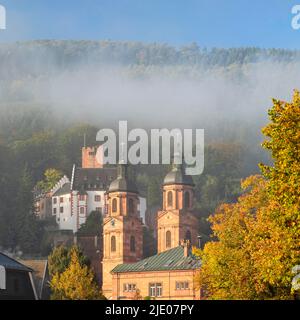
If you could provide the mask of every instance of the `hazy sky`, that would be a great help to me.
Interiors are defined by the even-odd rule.
[[[292,15],[291,10],[293,6],[297,4],[297,0],[165,0],[0,0],[0,4],[5,6],[7,11],[7,30],[0,32],[0,41],[28,40],[33,39],[100,39],[123,40],[138,40],[150,42],[167,42],[175,45],[179,45],[195,41],[201,46],[214,47],[250,46],[292,48],[300,48],[300,31],[293,30],[291,26]]]

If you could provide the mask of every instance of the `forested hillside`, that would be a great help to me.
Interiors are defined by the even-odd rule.
[[[94,144],[97,130],[104,127],[116,127],[119,120],[130,120],[130,126],[150,129],[154,126],[172,128],[181,124],[186,128],[204,128],[206,132],[206,161],[204,175],[195,178],[197,206],[201,215],[200,231],[208,237],[210,231],[206,219],[221,202],[233,202],[240,194],[240,179],[257,172],[257,163],[268,159],[259,147],[261,139],[259,132],[266,119],[267,109],[276,90],[284,96],[292,92],[291,84],[299,83],[298,64],[300,60],[300,51],[248,48],[224,49],[206,49],[193,44],[178,49],[165,44],[103,41],[99,42],[85,41],[34,41],[36,42],[0,44],[0,246],[13,249],[19,248],[28,253],[40,252],[44,228],[30,213],[32,197],[31,191],[35,184],[42,179],[46,168],[56,168],[69,176],[74,163],[80,164],[81,149],[83,142],[83,135],[87,134],[89,144]],[[147,196],[150,208],[160,206],[160,186],[167,167],[136,167],[135,175],[142,195]],[[280,86],[282,77],[288,78],[284,86]],[[275,79],[272,83],[268,81],[269,74]]]

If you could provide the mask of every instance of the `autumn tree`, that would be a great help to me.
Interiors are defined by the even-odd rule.
[[[53,188],[63,175],[63,173],[59,170],[51,168],[49,169],[47,169],[44,174],[44,180],[39,181],[37,185],[37,187],[45,192],[47,192],[51,190]]]
[[[57,246],[59,247],[55,247],[51,253],[48,258],[49,268],[49,272],[51,277],[58,273],[59,274],[63,273],[69,266],[71,262],[71,256],[73,252],[77,252],[76,253],[79,259],[81,265],[84,265],[89,266],[90,264],[88,259],[84,256],[82,252],[77,246],[73,246],[72,248],[68,248],[64,246]]]
[[[253,247],[256,243],[255,257],[255,261],[264,281],[272,290],[273,294],[279,297],[289,297],[292,279],[294,276],[292,272],[292,268],[300,264],[300,94],[296,90],[291,102],[286,102],[278,100],[273,100],[273,107],[269,112],[271,123],[266,126],[263,130],[264,135],[268,137],[268,140],[264,142],[263,147],[270,151],[274,162],[273,166],[260,165],[261,170],[268,181],[267,190],[270,201],[270,205],[265,216],[272,224],[267,238],[263,242],[256,238],[252,241]],[[261,234],[263,230],[259,230],[257,234]],[[267,224],[263,224],[264,230]]]
[[[202,251],[198,252],[202,259],[202,267],[197,277],[198,283],[205,292],[208,298],[215,299],[292,299],[291,283],[294,276],[292,269],[300,263],[300,177],[300,95],[296,91],[292,103],[274,100],[274,106],[269,112],[271,123],[264,128],[263,132],[269,139],[262,145],[271,151],[274,163],[272,166],[260,165],[264,177],[251,177],[245,180],[242,185],[245,193],[239,198],[237,203],[222,205],[210,219],[212,225],[213,235],[217,241],[208,243]]]
[[[248,191],[243,196],[239,197],[238,202],[233,204],[224,204],[219,207],[214,215],[208,219],[212,224],[213,236],[219,241],[213,241],[206,244],[203,251],[199,250],[196,253],[200,255],[202,259],[202,267],[197,277],[198,282],[208,298],[213,299],[254,299],[258,296],[255,290],[255,270],[252,265],[251,252],[247,246],[247,237],[249,233],[249,227],[255,218],[254,215],[256,211],[262,209],[266,205],[265,188],[265,182],[263,178],[259,176],[253,176],[245,180],[242,184],[243,189]]]
[[[78,251],[73,248],[71,251],[71,260],[69,265],[64,272],[60,273],[57,272],[52,278],[50,284],[52,292],[51,300],[94,300],[103,299],[100,293],[100,291],[95,281],[95,277],[93,273],[89,267],[80,263],[80,258],[78,254]]]

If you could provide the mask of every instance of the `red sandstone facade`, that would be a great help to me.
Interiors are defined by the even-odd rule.
[[[83,147],[82,150],[82,168],[88,169],[103,168],[103,148],[101,147]]]
[[[135,272],[129,273],[113,273],[113,289],[112,300],[128,300],[143,299],[147,297],[157,300],[200,300],[200,290],[198,289],[194,279],[198,271],[192,270],[174,271],[170,271]],[[129,291],[128,289],[130,284],[135,286],[133,290]],[[153,291],[156,296],[155,297],[151,297]],[[160,288],[156,287],[159,283]]]
[[[158,253],[177,247],[182,239],[186,239],[190,240],[191,244],[195,246],[197,245],[198,228],[198,220],[193,213],[193,187],[188,185],[176,185],[167,185],[163,187],[163,210],[158,211],[157,218],[158,221],[157,226],[157,236]]]
[[[113,285],[111,272],[113,268],[120,264],[137,262],[143,258],[143,237],[142,222],[138,210],[139,198],[137,192],[126,190],[121,190],[122,183],[126,177],[120,174],[117,180],[120,186],[120,190],[115,190],[107,193],[107,214],[103,224],[103,241],[104,245],[103,250],[103,282],[102,293],[108,298],[112,297]]]
[[[192,179],[184,175],[183,167],[174,165],[173,169],[165,179],[163,189],[163,209],[157,213],[157,221],[158,255],[141,260],[143,243],[142,223],[137,210],[138,199],[137,192],[132,192],[126,180],[126,175],[119,175],[118,179],[111,184],[112,190],[107,193],[108,213],[104,221],[103,234],[104,249],[103,268],[103,294],[109,299],[117,300],[140,299],[147,297],[162,300],[189,300],[200,299],[200,292],[197,288],[194,279],[200,267],[200,263],[191,253],[191,245],[197,245],[198,227],[198,220],[193,211],[194,195]],[[125,186],[129,190],[121,190]],[[116,190],[115,185],[121,188]]]

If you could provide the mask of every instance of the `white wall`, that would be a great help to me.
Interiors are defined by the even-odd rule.
[[[105,212],[105,191],[87,191],[87,201],[79,201],[77,191],[73,191],[67,194],[56,197],[58,203],[54,204],[54,197],[52,197],[52,215],[55,208],[56,210],[56,221],[59,227],[59,230],[71,230],[75,233],[77,232],[81,225],[85,223],[87,218],[91,212],[96,211],[97,208],[101,208],[103,216]],[[139,207],[140,216],[145,224],[145,217],[147,206],[147,202],[145,198],[139,197],[140,202]],[[100,202],[95,202],[95,196],[98,195],[102,198]],[[84,212],[80,214],[80,207],[84,208]],[[60,196],[64,199],[62,204],[60,202]],[[60,213],[60,207],[63,207],[63,213]],[[72,201],[70,200],[72,197]]]
[[[72,215],[71,204],[71,193],[67,193],[69,194],[61,195],[56,197],[52,197],[52,212],[54,216],[54,209],[56,209],[56,221],[59,226],[60,231],[61,230],[74,230],[74,215]],[[57,200],[56,204],[54,204],[54,198],[58,199]],[[59,198],[63,198],[63,202],[61,203]],[[61,213],[59,208],[63,208],[63,212]]]
[[[104,214],[105,204],[105,191],[87,191],[88,195],[87,210],[88,208],[88,216],[92,211],[96,211],[96,210],[98,207],[102,209],[101,210],[102,214]],[[95,200],[95,196],[97,195],[101,197],[101,201],[100,202],[96,202]]]

